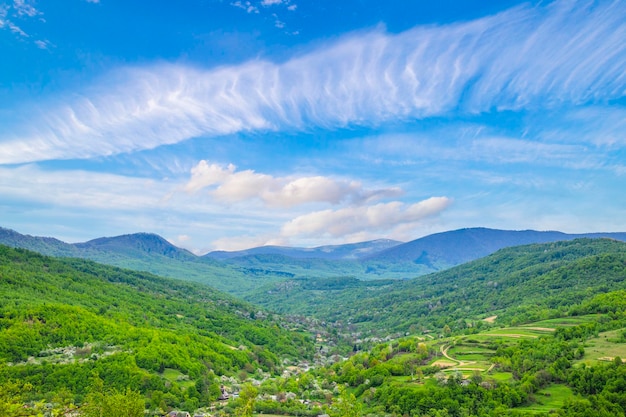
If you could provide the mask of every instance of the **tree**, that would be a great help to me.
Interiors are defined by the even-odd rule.
[[[32,384],[24,384],[8,381],[0,385],[0,415],[5,416],[21,416],[26,415],[24,409],[21,396],[25,392],[32,390]]]
[[[236,415],[240,417],[251,417],[254,410],[254,407],[258,393],[258,391],[255,387],[248,383],[243,385],[239,395],[240,405],[236,410]]]
[[[82,409],[82,416],[87,417],[106,417],[110,416],[131,417],[143,417],[145,406],[144,398],[140,393],[127,388],[125,392],[119,392],[116,390],[105,390],[103,381],[96,375],[93,379],[90,393],[86,396],[86,404]]]
[[[362,414],[361,410],[362,408],[361,404],[358,402],[354,394],[348,393],[345,387],[339,387],[340,395],[337,402],[334,403],[331,412],[331,417],[360,417]]]

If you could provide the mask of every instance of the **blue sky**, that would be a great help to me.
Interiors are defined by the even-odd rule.
[[[205,0],[134,2],[115,0],[68,0],[58,1],[0,0],[0,225],[28,234],[52,236],[71,242],[143,231],[158,233],[177,245],[201,253],[216,249],[232,250],[267,244],[312,246],[388,238],[406,241],[440,231],[479,226],[507,229],[561,230],[567,232],[626,231],[626,3],[619,1],[395,1]]]

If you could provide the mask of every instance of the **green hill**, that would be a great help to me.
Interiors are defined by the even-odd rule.
[[[430,330],[440,332],[446,325],[452,329],[463,329],[469,326],[479,327],[484,323],[481,319],[498,315],[498,322],[531,321],[553,316],[598,293],[626,288],[626,243],[607,239],[579,239],[570,241],[531,245],[503,249],[490,256],[444,271],[405,281],[360,281],[350,278],[323,280],[295,279],[265,287],[252,297],[257,303],[282,313],[309,315],[332,322],[340,322],[353,330],[379,335]],[[320,282],[329,283],[325,288]]]
[[[246,269],[236,265],[231,265],[208,258],[199,257],[183,249],[177,248],[158,235],[146,233],[141,233],[96,239],[83,243],[69,244],[53,238],[24,235],[9,229],[0,228],[0,244],[31,250],[49,256],[82,258],[113,266],[148,272],[158,275],[206,284],[224,292],[240,295],[258,287],[259,285],[284,279],[284,275],[267,271],[261,275],[248,274]]]
[[[504,248],[532,244],[536,244],[587,238],[607,238],[626,241],[626,233],[600,233],[568,234],[556,231],[514,230],[502,230],[476,227],[456,230],[433,234],[405,243],[390,248],[371,255],[365,258],[371,261],[375,260],[390,263],[413,263],[428,266],[435,270],[439,270],[458,265],[484,257]]]
[[[47,257],[25,250],[0,246],[0,388],[14,380],[32,387],[23,399],[47,399],[65,390],[78,401],[87,393],[93,376],[98,374],[107,386],[122,391],[128,387],[170,407],[185,404],[190,410],[219,396],[219,377],[264,372],[271,374],[280,373],[284,358],[295,360],[312,356],[312,342],[307,334],[285,330],[285,325],[278,319],[249,304],[237,300],[203,285],[158,277],[150,274],[120,269],[85,260]]]

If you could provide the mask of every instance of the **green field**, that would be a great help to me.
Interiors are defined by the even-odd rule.
[[[196,382],[188,380],[184,374],[176,369],[167,368],[163,370],[162,376],[170,382],[177,382],[181,387],[185,389],[194,385]]]
[[[439,365],[447,376],[457,372],[461,372],[464,378],[469,378],[476,372],[480,372],[485,379],[503,383],[509,382],[514,378],[511,372],[499,372],[493,365],[491,359],[495,353],[494,342],[509,344],[514,344],[521,339],[532,339],[551,334],[558,327],[573,326],[598,321],[602,315],[590,315],[543,320],[518,326],[492,329],[476,334],[429,341],[426,343],[437,347],[438,355],[431,361],[431,365]],[[585,363],[589,365],[612,360],[616,355],[626,359],[626,343],[620,343],[626,328],[600,333],[598,337],[589,339],[585,345],[585,357],[577,363]],[[577,397],[570,388],[564,385],[554,384],[534,394],[536,402],[531,405],[519,408],[524,412],[535,413],[547,413],[562,407],[566,399]],[[399,377],[396,382],[400,383],[407,380]],[[433,378],[429,378],[425,381],[433,382]]]
[[[532,327],[551,328],[573,326],[579,325],[591,322],[598,321],[601,317],[607,315],[595,314],[588,315],[576,316],[548,319],[539,321],[518,326],[521,327]]]
[[[566,400],[576,397],[576,396],[570,388],[564,385],[554,384],[542,390],[541,390],[535,394],[536,403],[525,407],[520,407],[520,410],[541,413],[546,413],[561,408]]]
[[[585,357],[577,363],[584,363],[588,365],[594,365],[600,362],[611,361],[618,356],[626,360],[626,343],[620,343],[617,341],[622,334],[626,329],[622,328],[617,330],[609,331],[601,333],[595,338],[589,339],[585,344]]]

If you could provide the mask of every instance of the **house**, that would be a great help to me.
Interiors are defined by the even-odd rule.
[[[221,393],[219,397],[218,396],[218,400],[223,401],[223,400],[227,400],[229,399],[229,395],[226,390],[223,384],[220,388],[221,389]]]

